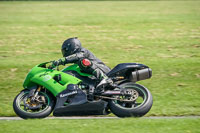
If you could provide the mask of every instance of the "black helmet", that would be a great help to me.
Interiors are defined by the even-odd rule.
[[[64,41],[62,46],[61,49],[63,56],[64,57],[69,56],[69,55],[73,54],[81,49],[81,44],[80,40],[77,39],[77,37],[73,37],[75,38],[70,38]]]

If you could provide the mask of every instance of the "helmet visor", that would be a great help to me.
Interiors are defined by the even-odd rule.
[[[65,49],[60,50],[62,51],[63,58],[64,57],[69,56],[69,50]]]

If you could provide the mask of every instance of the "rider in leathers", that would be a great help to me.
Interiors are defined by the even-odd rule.
[[[106,72],[107,74],[110,70],[110,68],[108,67],[92,53],[88,50],[82,47],[81,44],[80,40],[77,39],[77,37],[73,38],[70,38],[64,41],[62,45],[61,49],[63,56],[64,57],[56,61],[54,61],[52,65],[56,66],[60,65],[64,65],[68,63],[74,63],[78,64],[81,69],[87,73],[94,75],[100,82],[99,83],[96,88],[97,88],[103,85],[110,85],[113,83],[111,79],[106,76]]]

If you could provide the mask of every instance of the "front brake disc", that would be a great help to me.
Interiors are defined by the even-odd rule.
[[[31,102],[30,98],[24,98],[23,103],[24,101],[24,105],[28,108],[32,110],[41,108],[42,105],[35,102]]]

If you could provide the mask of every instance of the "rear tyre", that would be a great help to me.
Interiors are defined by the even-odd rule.
[[[153,103],[153,99],[151,94],[149,90],[143,86],[141,85],[130,82],[126,83],[124,83],[120,85],[121,89],[122,87],[124,91],[130,91],[131,94],[133,94],[133,97],[122,97],[122,101],[124,99],[132,100],[131,99],[135,101],[133,102],[124,102],[117,100],[110,100],[109,103],[109,107],[112,113],[119,117],[140,117],[144,115],[149,112],[151,108]],[[119,99],[119,96],[118,97]]]
[[[16,114],[20,117],[24,119],[33,118],[44,118],[48,116],[49,116],[52,111],[54,107],[55,102],[53,100],[51,95],[47,93],[41,92],[38,93],[38,96],[43,98],[45,102],[43,103],[36,103],[36,102],[33,104],[30,103],[30,99],[28,98],[29,90],[23,90],[16,96],[13,102],[13,108]]]

